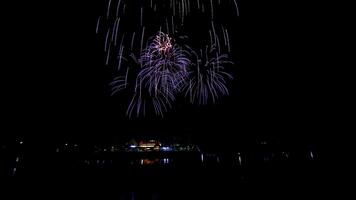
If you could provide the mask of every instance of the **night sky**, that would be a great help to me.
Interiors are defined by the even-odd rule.
[[[336,29],[329,24],[333,21],[339,23],[334,17],[333,9],[322,9],[320,4],[314,7],[308,3],[292,1],[278,2],[265,1],[261,2],[238,0],[240,16],[216,9],[215,17],[229,29],[232,50],[230,56],[234,64],[228,69],[235,79],[228,83],[230,95],[219,98],[215,104],[193,105],[185,98],[179,96],[171,109],[164,113],[164,117],[156,116],[152,112],[143,117],[129,119],[125,113],[130,100],[125,92],[112,96],[109,84],[116,75],[112,66],[105,66],[103,34],[96,34],[97,16],[105,16],[108,0],[57,0],[40,2],[28,1],[1,2],[0,11],[1,36],[0,82],[0,176],[10,177],[11,181],[0,178],[16,191],[8,190],[12,198],[33,195],[37,198],[42,195],[46,198],[54,196],[66,198],[129,199],[237,199],[245,193],[249,196],[283,196],[283,200],[296,195],[310,198],[309,191],[318,197],[336,189],[324,190],[332,186],[333,171],[340,176],[344,170],[321,170],[326,166],[340,165],[336,138],[341,135],[344,127],[337,124],[335,118],[341,121],[344,116],[334,111],[344,110],[345,102],[339,103],[344,89],[338,86],[336,70],[341,64],[328,63],[334,58],[331,39],[336,37],[329,33]],[[202,19],[192,14],[181,32],[193,37],[188,45],[199,46],[208,38],[199,35],[208,33]],[[153,139],[164,141],[158,151],[141,147],[133,147],[126,142],[134,137],[141,141]],[[137,18],[125,26],[130,27],[137,26],[139,14],[130,14]],[[325,140],[330,137],[334,141],[325,147]],[[146,24],[147,35],[154,35],[153,31],[148,31],[150,24]],[[150,161],[156,165],[144,166],[144,161]],[[147,16],[146,21],[157,16]],[[326,155],[326,148],[333,152]],[[190,144],[183,148],[187,140]],[[352,90],[344,93],[352,94]]]
[[[285,9],[274,9],[271,4],[249,5],[245,2],[240,3],[240,19],[229,23],[234,24],[233,58],[236,63],[235,78],[231,85],[231,95],[220,99],[215,105],[201,106],[192,105],[182,102],[177,102],[174,108],[167,112],[164,117],[150,117],[129,120],[125,115],[126,100],[120,99],[120,94],[110,98],[110,89],[108,85],[112,77],[110,68],[104,65],[104,59],[102,49],[95,33],[97,18],[105,9],[105,3],[98,1],[60,1],[48,3],[43,8],[31,3],[21,8],[16,5],[9,6],[15,12],[2,19],[6,27],[4,41],[7,52],[1,68],[2,107],[3,137],[11,137],[15,135],[24,135],[30,140],[41,142],[62,140],[66,138],[76,138],[83,141],[109,141],[122,135],[188,135],[201,142],[226,141],[232,143],[231,138],[236,137],[241,139],[272,138],[297,143],[301,142],[308,143],[317,141],[320,126],[322,126],[328,112],[325,108],[325,102],[322,96],[328,87],[321,79],[323,72],[314,53],[322,42],[318,37],[316,19],[309,19],[304,15],[298,14],[297,6],[285,5]]]

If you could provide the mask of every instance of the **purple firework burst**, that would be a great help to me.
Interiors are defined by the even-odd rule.
[[[128,107],[127,114],[130,117],[135,112],[137,116],[146,112],[146,104],[152,104],[156,114],[161,116],[170,108],[172,103],[175,99],[175,95],[179,93],[183,87],[183,86],[187,84],[188,75],[188,67],[191,63],[188,57],[188,52],[179,47],[177,44],[173,44],[172,38],[167,33],[159,32],[147,47],[141,54],[139,61],[142,69],[138,72],[135,83],[134,94]],[[117,80],[118,83],[122,83],[118,86],[118,90],[126,86],[122,76],[122,78]]]
[[[147,87],[150,93],[155,95],[160,91],[166,93],[170,93],[174,94],[180,91],[180,90],[185,84],[187,80],[188,76],[188,67],[191,63],[186,51],[181,48],[176,44],[172,44],[172,38],[162,32],[159,32],[154,39],[144,51],[141,55],[141,60],[142,69],[137,76],[136,85],[139,83],[143,83],[145,87]]]
[[[191,103],[206,104],[211,99],[213,103],[222,95],[228,95],[229,91],[227,85],[227,81],[233,79],[233,76],[226,71],[224,66],[228,64],[234,64],[228,58],[228,54],[219,55],[217,50],[216,50],[215,46],[206,46],[205,51],[200,50],[200,56],[195,52],[191,50],[196,57],[196,63],[192,64],[197,68],[191,68],[192,70],[190,74],[189,83],[184,87],[185,91],[185,96],[189,95]]]
[[[235,28],[235,23],[227,22],[222,15],[226,12],[234,12],[230,17],[239,15],[239,0],[211,0],[207,1],[201,0],[162,1],[158,0],[143,1],[121,0],[106,0],[105,11],[95,22],[95,31],[99,39],[103,42],[102,47],[104,51],[104,64],[111,67],[115,77],[110,84],[112,95],[120,93],[121,97],[128,98],[126,115],[130,118],[144,116],[152,111],[157,115],[161,116],[171,108],[179,95],[189,97],[190,103],[201,104],[215,103],[219,97],[229,94],[229,82],[233,77],[228,70],[227,65],[232,63],[229,58],[234,43],[231,25]],[[195,17],[202,23],[195,26]]]

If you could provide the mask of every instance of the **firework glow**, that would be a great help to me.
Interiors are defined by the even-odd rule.
[[[230,55],[232,50],[231,39],[227,24],[219,22],[219,8],[223,13],[228,7],[236,19],[239,19],[238,0],[228,0],[223,3],[219,0],[198,0],[194,1],[182,0],[150,0],[144,1],[136,0],[132,1],[124,0],[109,0],[102,15],[98,16],[95,26],[95,31],[99,39],[103,41],[104,63],[113,69],[113,79],[109,85],[111,89],[111,95],[120,96],[128,99],[126,114],[129,118],[144,116],[152,111],[156,114],[163,117],[166,112],[173,108],[178,96],[184,97],[192,104],[203,105],[216,102],[220,97],[229,95],[229,82],[234,79],[231,68],[235,66]],[[205,17],[207,26],[205,35],[196,36],[191,32],[184,30],[194,13]]]

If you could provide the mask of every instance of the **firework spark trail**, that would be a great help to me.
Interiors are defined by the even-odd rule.
[[[222,24],[221,27],[221,28],[223,32],[224,41],[224,45],[227,46],[227,42],[226,33],[224,28]]]
[[[216,37],[216,43],[219,55],[220,53],[221,55],[221,52],[220,41],[218,37]]]
[[[132,37],[131,42],[131,51],[133,51],[133,47],[135,38],[135,33],[137,32],[135,32],[133,33],[131,39]]]
[[[104,48],[104,52],[107,52],[108,43],[108,39],[110,32],[110,28],[109,28],[106,35],[105,43]]]
[[[126,114],[129,118],[131,118],[132,110],[134,109],[134,105],[137,105],[133,102],[138,101],[136,97],[137,95],[137,93],[134,93],[134,94],[129,105],[127,109]]]
[[[96,33],[97,35],[99,31],[100,19],[101,21],[101,16],[99,16],[97,22],[96,29]]]
[[[120,91],[121,90],[126,88],[128,84],[127,82],[127,78],[123,79],[123,77],[121,76],[117,77],[110,83],[110,85],[112,90],[111,95],[112,95]]]
[[[110,42],[113,42],[116,34],[114,34],[116,31],[117,20],[115,20],[113,27],[113,34],[111,34],[111,38]],[[116,45],[115,44],[115,46],[116,46]]]
[[[119,15],[119,10],[121,2],[121,0],[119,0],[117,4],[116,15],[117,18]]]
[[[122,54],[123,56],[124,46],[121,46],[120,48],[119,57],[119,61],[117,69],[119,72],[121,68],[121,65],[123,57]]]
[[[230,43],[228,31],[229,30],[225,29],[226,37],[227,41],[228,51],[230,54],[231,50]]]
[[[218,43],[216,42],[217,38],[217,34],[215,30],[214,22],[212,19],[211,23],[213,36],[215,37],[213,37],[214,39],[214,44]]]
[[[112,35],[115,35],[114,39],[114,43],[116,47],[117,41],[118,31],[120,23],[120,18],[117,18],[115,21],[114,30],[115,28],[115,34]]]
[[[123,8],[122,15],[125,15],[126,11],[126,4],[124,4]]]
[[[173,0],[173,16],[176,16],[176,7],[175,4],[176,6],[175,0]]]
[[[126,71],[125,78],[125,89],[128,83],[128,76],[129,72],[129,68],[128,66]]]
[[[141,43],[140,52],[142,52],[143,47],[143,43],[145,31],[145,27],[143,25],[141,39]]]
[[[166,30],[169,35],[169,25],[167,17],[166,19]]]
[[[189,6],[187,7],[189,14],[191,10],[191,5],[189,0],[187,5]]]
[[[174,19],[172,15],[171,19],[172,29],[172,34],[176,33],[175,32]]]
[[[108,6],[107,9],[107,19],[109,19],[110,13],[111,1],[113,0],[109,0]]]
[[[140,25],[143,26],[143,7],[141,7],[141,13],[140,17],[141,15],[140,20]]]
[[[236,1],[237,0],[234,0],[234,2],[236,10],[237,16],[241,15],[239,13],[239,11],[238,5]]]
[[[108,65],[109,63],[110,54],[111,50],[110,52],[111,48],[111,43],[109,43],[109,45],[107,55],[105,64]]]
[[[211,19],[215,18],[214,17],[213,3],[213,0],[210,0],[211,14]]]

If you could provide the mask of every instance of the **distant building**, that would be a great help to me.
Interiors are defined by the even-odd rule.
[[[155,140],[150,140],[148,141],[140,141],[138,147],[141,148],[148,150],[160,150],[161,143],[159,141]]]

